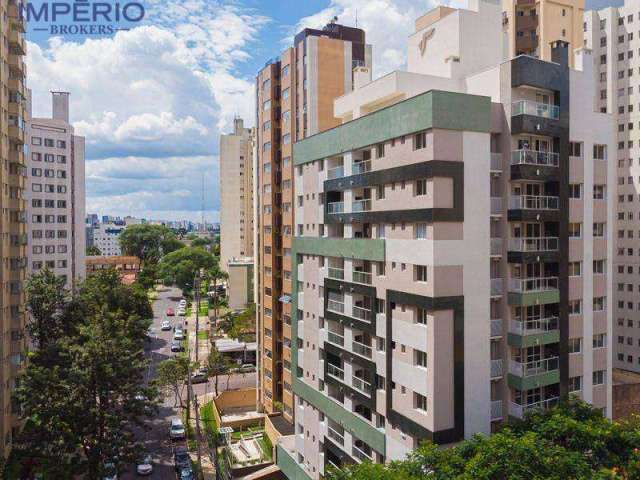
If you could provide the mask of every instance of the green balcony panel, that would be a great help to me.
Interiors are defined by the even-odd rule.
[[[278,444],[276,447],[277,463],[278,466],[282,471],[288,480],[309,480],[311,478],[297,462],[290,455],[288,451]]]
[[[385,261],[385,239],[355,239],[333,238],[305,237],[294,237],[293,249],[296,253],[312,254],[326,256],[330,256],[375,261]]]
[[[559,290],[546,290],[548,291],[536,292],[527,292],[523,293],[513,292],[508,292],[508,304],[514,306],[523,306],[549,304],[559,303]]]
[[[421,94],[302,140],[294,144],[294,164],[299,165],[373,145],[380,142],[432,128],[462,131],[489,132],[491,123],[491,101],[489,97],[434,90]]]
[[[539,374],[526,377],[519,376],[509,373],[508,378],[508,382],[509,386],[520,390],[526,390],[556,384],[560,382],[559,370],[554,370],[549,372]]]
[[[559,342],[559,330],[554,330],[549,332],[526,335],[521,335],[514,333],[508,333],[508,344],[515,347],[522,348],[538,345],[545,345]]]

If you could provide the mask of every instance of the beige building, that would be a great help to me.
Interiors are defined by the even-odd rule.
[[[228,266],[228,303],[230,308],[234,310],[246,309],[249,305],[254,303],[254,263],[253,258],[243,258],[229,261]]]
[[[85,138],[74,134],[74,130],[69,121],[69,94],[65,92],[52,92],[52,118],[31,118],[27,124],[27,138],[29,149],[27,160],[27,190],[26,194],[28,218],[28,272],[34,273],[46,267],[67,280],[67,288],[72,288],[76,281],[85,278],[86,231],[85,226]]]
[[[331,23],[321,30],[305,29],[295,36],[294,44],[278,57],[269,61],[256,77],[257,103],[256,148],[257,154],[256,191],[258,196],[256,261],[259,358],[259,404],[269,413],[281,408],[287,421],[293,420],[293,406],[291,352],[293,269],[292,241],[294,233],[294,209],[300,192],[294,192],[294,165],[292,159],[293,142],[339,125],[340,120],[333,115],[333,99],[352,90],[354,82],[354,68],[367,69],[371,66],[371,47],[366,45],[364,30]]]
[[[16,383],[17,377],[24,366],[25,332],[25,308],[24,285],[27,262],[27,211],[25,201],[26,166],[25,147],[27,113],[26,69],[24,61],[26,50],[24,37],[26,25],[20,17],[16,0],[0,1],[0,101],[2,116],[0,120],[0,176],[2,183],[0,202],[2,209],[0,220],[0,240],[2,255],[0,266],[0,299],[1,341],[0,348],[3,363],[0,369],[0,449],[6,459],[20,425],[10,394]]]
[[[508,38],[508,52],[511,57],[523,54],[533,56],[547,61],[551,60],[551,42],[558,40],[568,42],[571,50],[579,48],[583,45],[583,30],[584,0],[503,0],[503,28]],[[573,66],[573,58],[570,58],[570,66]]]
[[[408,40],[408,71],[396,71],[370,82],[357,82],[354,90],[334,100],[334,115],[345,121],[339,126],[300,140],[294,145],[295,231],[292,241],[292,360],[295,434],[279,440],[276,460],[288,478],[324,478],[327,466],[371,461],[381,463],[404,458],[425,439],[444,446],[479,433],[487,434],[532,410],[549,408],[572,393],[612,416],[611,378],[613,218],[615,203],[615,165],[609,160],[616,148],[612,116],[595,110],[592,99],[596,91],[591,51],[557,39],[552,43],[549,60],[523,55],[509,56],[502,29],[502,5],[496,0],[470,0],[468,9],[438,9],[419,19]]]
[[[255,139],[255,129],[244,128],[243,119],[238,118],[234,119],[234,130],[232,134],[221,135],[220,142],[220,167],[219,171],[220,185],[220,233],[221,237],[220,252],[220,263],[222,268],[228,272],[228,263],[235,259],[253,256],[254,245],[253,176],[253,150]]]

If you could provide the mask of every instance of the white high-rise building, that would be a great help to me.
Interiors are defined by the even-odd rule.
[[[126,227],[123,225],[118,225],[110,223],[103,223],[96,225],[93,229],[93,245],[97,247],[100,251],[102,256],[120,256],[122,253],[119,241],[119,236]]]
[[[46,267],[67,279],[68,287],[73,286],[74,280],[85,278],[85,138],[74,134],[73,126],[69,122],[69,94],[65,92],[52,92],[52,118],[32,118],[27,125],[27,134],[29,150],[27,161],[28,257],[28,270],[32,273]]]

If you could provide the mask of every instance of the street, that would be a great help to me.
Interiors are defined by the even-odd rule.
[[[175,480],[176,476],[173,463],[172,445],[168,437],[168,431],[171,418],[178,416],[178,412],[174,405],[174,397],[170,396],[161,400],[158,415],[148,422],[149,429],[141,433],[146,452],[151,453],[154,469],[153,474],[147,478],[167,480]],[[152,327],[155,331],[155,338],[147,344],[146,353],[151,360],[147,374],[147,382],[155,378],[157,365],[164,360],[175,356],[170,350],[173,331],[161,331],[160,327],[163,320],[168,319],[174,324],[181,317],[166,317],[165,313],[168,307],[176,308],[177,304],[181,297],[181,291],[176,288],[166,288],[160,292],[158,297],[153,304],[154,317]],[[232,375],[229,384],[229,389],[249,388],[255,386],[256,373]],[[194,392],[198,395],[214,391],[213,380],[206,384],[194,385]],[[127,472],[122,475],[122,480],[137,478],[134,466],[129,468]],[[219,386],[222,391],[226,386],[226,376],[219,378]],[[190,324],[189,328],[194,330],[195,326]]]

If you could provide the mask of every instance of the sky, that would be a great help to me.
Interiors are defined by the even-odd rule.
[[[268,59],[278,55],[291,41],[295,33],[305,27],[320,28],[335,15],[344,25],[357,25],[366,31],[368,43],[373,45],[374,78],[405,65],[405,43],[416,17],[442,2],[430,0],[136,0],[145,7],[143,21],[110,23],[123,30],[107,35],[68,35],[51,34],[51,22],[31,21],[28,27],[28,85],[32,92],[33,117],[51,116],[50,91],[68,91],[71,95],[71,118],[76,134],[86,136],[86,171],[87,213],[92,213],[171,220],[176,219],[200,221],[203,201],[203,177],[206,221],[219,221],[219,135],[231,132],[234,115],[242,116],[249,127],[254,123],[254,76]],[[612,4],[612,0],[593,0],[593,6],[599,8]],[[445,3],[452,6],[465,6],[465,0],[450,0]],[[47,0],[29,0],[38,11]]]

